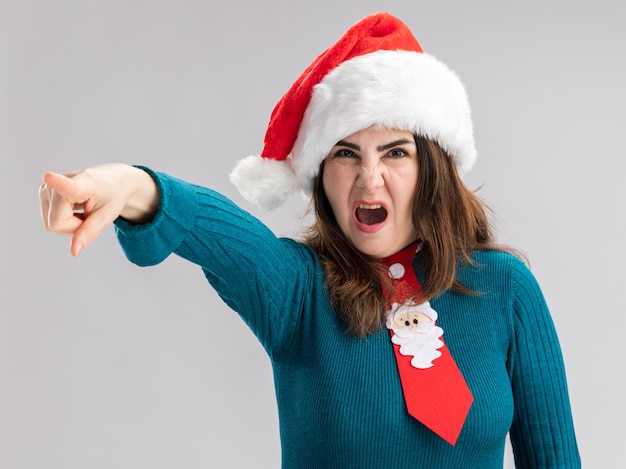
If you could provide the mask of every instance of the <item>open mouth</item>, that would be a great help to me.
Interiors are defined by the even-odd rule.
[[[380,204],[374,204],[370,205],[366,204],[359,204],[356,209],[355,214],[356,219],[361,223],[365,225],[375,225],[384,222],[387,217],[387,210]]]

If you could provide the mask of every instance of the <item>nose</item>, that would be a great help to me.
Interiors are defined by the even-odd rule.
[[[373,163],[375,164],[363,164],[360,166],[357,181],[357,187],[367,191],[372,192],[384,185],[384,181],[382,169],[379,164]]]

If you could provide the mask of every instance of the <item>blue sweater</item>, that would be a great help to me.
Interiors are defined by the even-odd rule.
[[[475,399],[455,447],[448,444],[407,414],[389,334],[385,329],[363,339],[348,335],[332,310],[326,293],[323,272],[318,256],[310,247],[293,240],[274,236],[266,226],[217,192],[153,172],[161,194],[160,210],[150,224],[134,226],[121,219],[116,220],[117,236],[129,260],[143,266],[158,264],[173,252],[201,266],[209,282],[232,309],[238,312],[258,338],[272,361],[279,415],[283,468],[448,468],[479,469],[502,468],[505,439],[509,432],[518,468],[580,468],[561,352],[553,323],[537,282],[522,262],[506,252],[477,251],[474,256],[477,266],[461,268],[459,276],[478,296],[447,292],[431,301],[448,346],[470,388]],[[413,264],[421,281],[419,253]]]

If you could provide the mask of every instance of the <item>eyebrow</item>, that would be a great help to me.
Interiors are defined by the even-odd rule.
[[[377,147],[376,150],[380,152],[384,151],[399,145],[415,143],[413,140],[402,138],[383,145]],[[336,143],[335,147],[336,146],[344,146],[352,149],[357,151],[361,150],[360,146],[353,143],[341,140]]]

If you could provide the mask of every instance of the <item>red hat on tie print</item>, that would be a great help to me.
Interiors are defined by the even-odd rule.
[[[464,86],[455,73],[434,57],[423,52],[419,43],[405,24],[390,14],[382,12],[367,16],[354,25],[333,45],[317,57],[298,78],[273,109],[266,133],[262,152],[239,161],[230,176],[233,183],[246,199],[265,209],[273,209],[285,202],[289,196],[298,191],[310,194],[321,163],[338,141],[357,131],[373,126],[405,130],[437,141],[455,163],[461,175],[469,170],[475,162],[476,152],[469,104]]]

